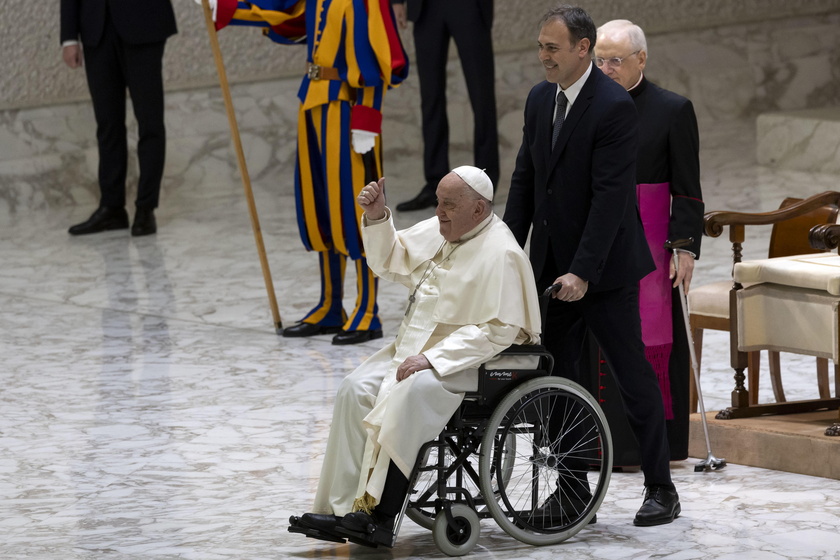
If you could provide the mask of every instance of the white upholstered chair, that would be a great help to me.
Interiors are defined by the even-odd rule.
[[[711,212],[704,218],[706,234],[717,238],[728,225],[733,246],[733,269],[740,264],[745,225],[773,225],[768,253],[770,259],[786,256],[819,253],[823,250],[811,247],[808,242],[808,232],[813,225],[837,222],[840,193],[828,192],[805,199],[787,198],[777,211],[762,213]],[[730,332],[733,366],[735,370],[735,388],[732,393],[732,407],[744,409],[758,405],[758,393],[760,356],[758,347],[743,347],[747,352],[735,352],[738,345],[738,330],[733,328],[732,311],[736,306],[735,293],[743,287],[735,278],[730,280],[690,288],[689,296],[690,320],[698,366],[701,362],[703,330],[710,329]],[[779,348],[765,347],[769,352],[770,377],[776,403],[786,403],[780,368]],[[828,363],[826,355],[814,353],[817,357],[817,378],[820,397],[825,399],[828,392]],[[696,411],[696,389],[692,375],[691,384],[691,410]],[[744,386],[743,369],[747,370],[747,387]]]
[[[820,253],[741,262],[734,266],[734,281],[743,285],[750,284],[737,292],[737,332],[740,351],[770,350],[815,356],[824,366],[818,368],[819,399],[793,402],[782,408],[766,409],[766,413],[803,412],[825,408],[836,408],[840,403],[840,381],[837,364],[840,360],[840,255],[832,253]],[[835,380],[835,398],[831,397],[828,381],[828,358],[834,362]]]

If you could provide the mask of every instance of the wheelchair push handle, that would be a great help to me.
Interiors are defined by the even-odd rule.
[[[541,295],[539,299],[541,316],[541,328],[543,335],[540,337],[544,336],[546,326],[548,303],[551,296],[562,288],[562,284],[557,283],[548,287]]]
[[[548,298],[554,293],[558,292],[564,286],[560,283],[557,283],[550,286],[543,292],[542,297],[544,298]]]

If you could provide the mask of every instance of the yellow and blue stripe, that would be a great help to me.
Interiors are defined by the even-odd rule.
[[[318,252],[321,277],[321,292],[318,304],[304,317],[303,322],[314,324],[320,324],[326,327],[333,327],[342,326],[347,319],[342,303],[343,297],[343,287],[346,264],[346,257],[333,251]]]
[[[378,279],[368,267],[366,259],[362,258],[355,261],[357,280],[357,296],[353,312],[348,317],[343,310],[343,289],[347,257],[334,251],[318,252],[321,275],[321,292],[318,304],[304,317],[303,322],[322,325],[326,327],[342,326],[343,330],[348,331],[381,329],[381,322],[378,316],[377,296],[378,292]]]

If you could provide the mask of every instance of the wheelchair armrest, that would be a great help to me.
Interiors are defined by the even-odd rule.
[[[510,355],[531,354],[540,353],[546,350],[543,345],[521,345],[515,344],[510,346],[506,349],[499,353],[497,356],[504,355]]]
[[[541,345],[512,345],[479,367],[478,389],[477,393],[468,393],[467,398],[477,401],[479,405],[495,405],[502,397],[519,384],[532,378],[550,375],[553,368],[554,360],[550,353]]]
[[[549,375],[553,369],[554,359],[543,345],[539,344],[532,344],[530,345],[512,345],[507,348],[480,366],[479,369],[480,375],[484,376],[484,372],[502,369],[536,369],[547,370]],[[524,366],[527,357],[533,357],[540,362],[530,366]]]

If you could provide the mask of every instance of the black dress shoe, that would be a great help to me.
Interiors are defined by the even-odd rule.
[[[290,523],[288,531],[294,533],[300,533],[312,538],[340,543],[346,543],[346,536],[341,535],[336,532],[340,525],[341,518],[334,515],[306,513],[299,517],[295,516],[291,516],[289,520]]]
[[[334,336],[332,340],[332,345],[341,345],[356,344],[382,338],[383,334],[381,329],[375,329],[373,330],[343,331],[343,330]]]
[[[102,231],[124,229],[128,228],[129,222],[127,213],[124,208],[99,207],[90,217],[87,221],[73,226],[69,228],[70,235],[81,235],[102,232]]]
[[[663,486],[648,486],[646,490],[643,504],[637,513],[634,520],[634,525],[639,526],[655,526],[670,523],[680,514],[681,510],[678,494],[675,489],[670,488]]]
[[[383,520],[376,516],[360,511],[348,514],[341,519],[341,526],[352,531],[366,533],[373,533],[377,528],[392,531],[394,524],[394,518]]]
[[[437,198],[434,190],[428,190],[424,188],[415,198],[405,202],[399,203],[396,208],[399,211],[409,211],[420,210],[431,207],[435,207],[437,204]]]
[[[391,517],[384,518],[376,515],[371,515],[361,511],[348,514],[342,518],[338,532],[345,535],[354,543],[375,547],[382,545],[393,548],[395,539],[393,531],[395,518]]]
[[[137,208],[131,230],[131,236],[141,236],[155,234],[157,230],[156,226],[156,222],[154,214],[154,209],[144,208]]]
[[[333,334],[341,331],[341,326],[325,326],[315,323],[310,323],[300,322],[292,326],[283,329],[282,336],[285,337],[308,337],[323,334]]]
[[[589,502],[582,499],[565,497],[561,499],[558,491],[555,491],[543,504],[532,512],[529,520],[536,526],[548,527],[549,526],[565,526],[570,525],[583,516],[585,512]],[[597,515],[593,515],[588,523],[593,524],[597,522]]]
[[[330,532],[334,533],[335,528],[340,525],[342,518],[331,514],[326,514],[304,513],[298,520],[299,526],[315,529],[326,532]]]

